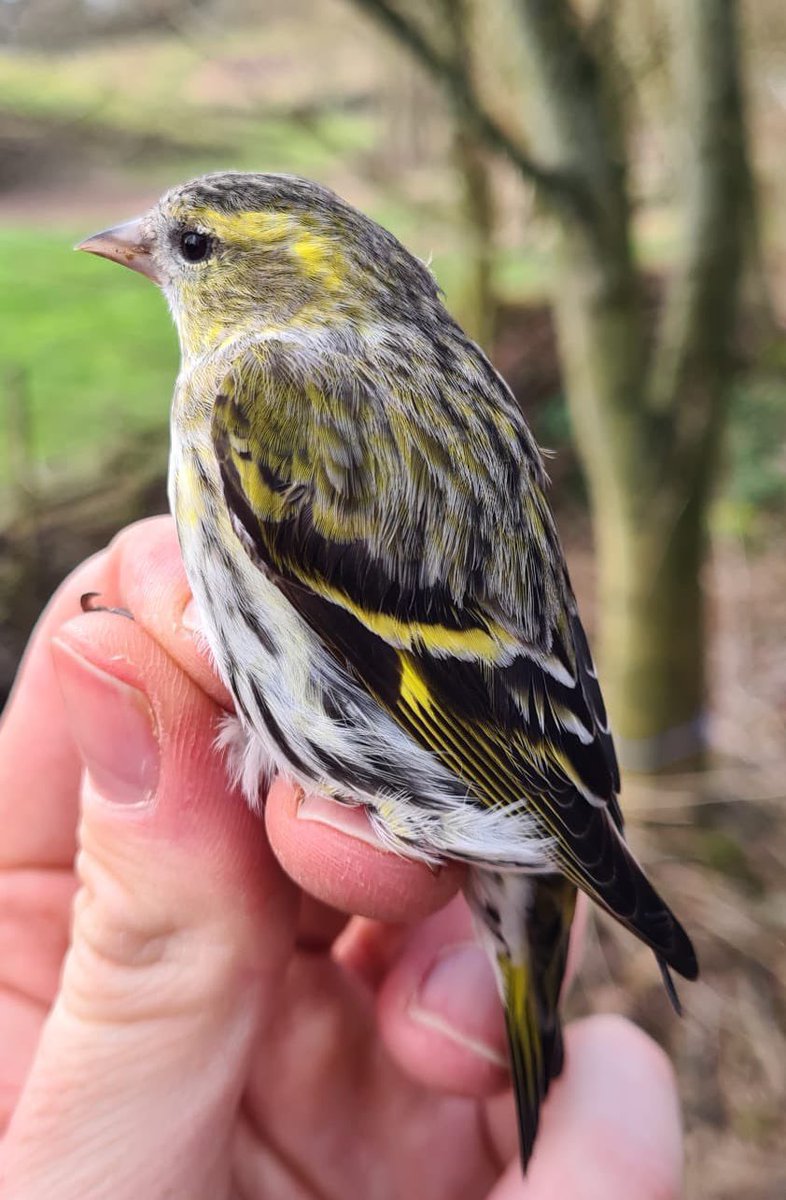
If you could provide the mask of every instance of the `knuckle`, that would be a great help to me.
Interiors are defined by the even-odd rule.
[[[108,866],[82,850],[76,862],[82,885],[74,900],[71,945],[66,961],[63,979],[63,994],[71,1011],[84,1019],[132,1022],[155,1018],[182,1018],[204,1011],[235,986],[247,966],[250,949],[220,917],[187,903],[187,896],[166,896],[159,880],[151,879],[149,888],[124,885]]]

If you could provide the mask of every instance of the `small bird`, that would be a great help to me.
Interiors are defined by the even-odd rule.
[[[430,864],[453,858],[469,865],[466,893],[494,967],[505,1011],[524,1170],[532,1152],[542,1100],[564,1061],[558,1006],[576,897],[579,887],[654,951],[673,1004],[679,1006],[668,968],[691,980],[699,974],[694,950],[683,928],[646,878],[624,841],[619,772],[601,693],[546,495],[547,480],[540,452],[509,389],[482,352],[449,315],[430,271],[391,234],[323,186],[284,174],[216,173],[174,188],[144,217],[90,237],[78,247],[139,270],[162,287],[178,329],[183,358],[172,406],[169,492],[186,570],[212,654],[237,708],[221,737],[249,803],[257,806],[273,770],[342,803],[363,806],[384,846]]]

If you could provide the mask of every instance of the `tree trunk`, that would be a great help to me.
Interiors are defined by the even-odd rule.
[[[664,471],[657,429],[641,418],[647,363],[641,297],[635,275],[622,259],[616,270],[600,273],[581,236],[564,236],[560,246],[561,276],[555,291],[555,312],[571,418],[591,497],[598,564],[597,634],[593,640],[606,702],[623,764],[635,770],[657,770],[679,758],[695,758],[701,748],[705,645],[700,576],[704,552],[703,509],[697,489],[687,498],[683,484]]]
[[[559,240],[555,313],[572,423],[591,497],[598,564],[598,613],[595,649],[602,684],[622,764],[632,770],[655,772],[682,762],[700,766],[705,746],[706,634],[701,576],[707,548],[706,518],[724,421],[728,366],[726,356],[697,363],[671,379],[675,389],[665,414],[648,407],[653,367],[639,283],[621,242],[616,260],[609,254],[599,270],[594,248],[583,231],[565,230]]]
[[[700,762],[704,750],[705,624],[701,577],[707,542],[705,525],[724,424],[739,276],[746,159],[735,0],[698,0],[676,7],[679,71],[689,142],[685,166],[685,249],[680,271],[668,293],[664,320],[657,338],[646,333],[632,252],[624,170],[626,160],[613,88],[589,49],[573,8],[563,0],[518,0],[527,47],[533,143],[540,160],[572,172],[590,200],[587,218],[560,211],[555,308],[572,421],[590,490],[599,559],[599,667],[623,766],[658,771],[681,761]]]
[[[495,210],[489,156],[466,111],[462,110],[455,121],[453,139],[453,155],[460,182],[462,212],[466,234],[468,268],[458,306],[460,316],[472,337],[488,351],[491,347],[495,327],[496,307],[493,278],[494,234]],[[463,77],[474,84],[475,0],[441,0],[443,18],[448,38],[448,56]]]
[[[619,521],[598,506],[598,583],[599,623],[598,654],[603,687],[621,761],[632,771],[658,772],[680,763],[700,764],[705,743],[705,624],[701,572],[706,546],[703,506],[695,497],[678,513],[673,503],[666,506],[673,516],[643,515],[641,522]]]
[[[489,352],[495,331],[496,299],[493,276],[494,256],[494,206],[491,181],[486,153],[472,132],[460,125],[454,135],[454,154],[462,188],[462,205],[466,234],[468,266],[462,292],[457,306],[462,322],[475,340]]]

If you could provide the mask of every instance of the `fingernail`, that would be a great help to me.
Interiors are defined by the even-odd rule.
[[[71,731],[96,791],[108,801],[121,804],[147,804],[153,797],[158,781],[160,756],[153,713],[146,696],[139,690],[100,669],[62,641],[55,639],[53,643],[53,657]]]
[[[408,1008],[409,1017],[417,1023],[438,1032],[461,1047],[502,1068],[506,1068],[507,1060],[504,1051],[504,1026],[501,1003],[490,964],[485,951],[473,941],[449,946],[441,952],[423,979]]]
[[[190,632],[203,633],[203,627],[196,602],[192,596],[184,609],[181,618],[181,623],[184,628]]]
[[[298,819],[317,823],[339,831],[347,835],[377,848],[382,848],[379,840],[376,836],[362,807],[343,804],[317,795],[308,795],[304,794],[299,801],[296,812]]]

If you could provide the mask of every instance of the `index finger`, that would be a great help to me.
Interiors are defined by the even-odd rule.
[[[0,867],[53,867],[70,865],[74,857],[80,760],[72,741],[50,655],[50,640],[63,624],[81,612],[80,598],[86,593],[96,593],[98,605],[127,609],[210,697],[227,707],[231,703],[206,654],[183,619],[190,596],[171,517],[159,517],[136,523],[117,536],[106,550],[83,562],[58,589],[35,627],[0,729]]]

